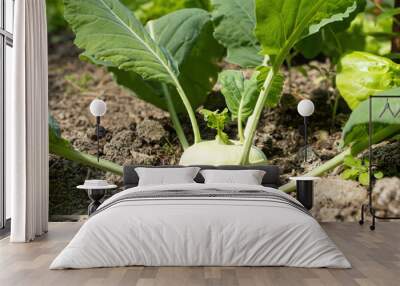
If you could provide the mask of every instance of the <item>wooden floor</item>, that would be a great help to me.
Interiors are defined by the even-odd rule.
[[[380,285],[385,286],[400,285],[400,224],[393,222],[379,222],[375,232],[370,232],[367,225],[361,226],[355,223],[331,223],[323,224],[324,228],[351,262],[354,268],[348,270],[332,269],[311,269],[280,267],[138,267],[110,268],[79,270],[48,270],[48,266],[81,226],[81,223],[51,223],[49,233],[41,239],[29,244],[10,244],[7,238],[0,241],[0,286],[7,286],[28,285],[26,286],[45,285],[59,286],[64,285],[72,286],[79,285],[132,285],[143,286],[164,285],[169,286],[192,285],[224,285],[228,286],[297,285]]]

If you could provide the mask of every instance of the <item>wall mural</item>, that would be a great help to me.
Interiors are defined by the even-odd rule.
[[[365,108],[369,97],[400,86],[399,46],[392,31],[399,23],[394,18],[398,10],[390,1],[342,0],[330,6],[327,0],[317,7],[310,2],[295,13],[303,14],[302,21],[296,21],[290,7],[275,7],[272,1],[244,0],[234,6],[230,0],[166,1],[151,1],[111,0],[114,10],[101,1],[47,1],[49,39],[50,169],[50,220],[75,220],[87,213],[88,197],[84,191],[75,188],[86,179],[104,179],[121,186],[122,165],[131,164],[158,165],[195,164],[228,165],[267,164],[280,166],[282,176],[282,191],[292,192],[296,186],[288,177],[303,175],[322,177],[315,181],[313,215],[320,221],[359,221],[361,205],[367,201],[367,187],[370,183],[368,153],[368,113]],[[378,103],[372,115],[375,133],[372,137],[374,164],[373,173],[374,187],[373,200],[379,216],[400,215],[400,99]],[[107,111],[101,118],[101,131],[88,107],[95,98],[106,102]],[[297,104],[304,99],[311,100],[315,107],[312,114],[303,118]],[[286,25],[282,25],[273,13],[284,15]],[[93,11],[90,20],[78,11]],[[387,113],[394,115],[388,120]]]

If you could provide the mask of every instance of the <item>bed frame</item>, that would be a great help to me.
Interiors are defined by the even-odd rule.
[[[222,166],[200,165],[194,165],[192,166],[200,167],[202,170],[207,169],[230,170],[262,170],[266,172],[264,176],[262,181],[262,185],[268,187],[277,188],[281,185],[280,182],[280,171],[277,166],[269,165],[247,166],[228,165]],[[136,174],[135,168],[139,167],[158,168],[180,168],[185,166],[174,165],[172,166],[160,166],[132,165],[128,165],[123,167],[123,177],[124,189],[135,187],[138,185],[139,178],[137,172]],[[204,179],[200,173],[196,176],[195,181],[199,183],[203,183]]]

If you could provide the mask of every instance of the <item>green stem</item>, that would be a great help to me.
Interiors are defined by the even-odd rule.
[[[169,91],[167,85],[163,83],[162,86],[163,91],[166,99],[167,106],[174,128],[176,132],[181,145],[185,151],[189,146],[189,144],[183,130],[182,126],[180,122],[173,102]]]
[[[49,153],[62,157],[71,161],[77,162],[88,166],[96,168],[113,173],[118,175],[122,175],[123,171],[122,166],[106,160],[100,159],[98,162],[96,157],[88,154],[86,154],[72,148],[61,145],[49,144]]]
[[[264,106],[266,101],[268,92],[271,86],[272,81],[274,76],[274,70],[270,69],[266,79],[257,100],[252,116],[255,116],[250,120],[248,120],[248,124],[251,124],[249,134],[245,139],[242,153],[240,161],[240,165],[244,165],[248,164],[248,160],[251,147],[252,146],[255,133],[257,126],[259,120]]]
[[[241,112],[239,112],[238,115],[237,121],[238,129],[238,133],[240,142],[243,143],[244,141],[244,136],[243,125]]]
[[[194,143],[198,143],[201,142],[201,137],[196,117],[192,107],[183,89],[178,80],[174,75],[173,77],[176,88],[179,94],[188,113],[191,123],[194,135]]]
[[[366,149],[369,145],[368,138],[364,138],[364,139],[357,143],[352,147],[347,149],[322,165],[303,175],[304,176],[320,176],[338,166],[343,163],[344,159],[347,155],[351,155],[355,156]],[[382,129],[375,133],[372,138],[372,145],[380,142],[387,138],[389,138],[396,134],[400,131],[400,126],[389,126]],[[295,182],[290,182],[280,187],[280,190],[286,192],[291,192],[295,190]]]

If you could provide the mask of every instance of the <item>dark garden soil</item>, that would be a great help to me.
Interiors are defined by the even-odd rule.
[[[105,69],[78,60],[78,52],[69,39],[59,44],[52,44],[49,48],[49,104],[51,113],[60,125],[63,137],[69,140],[76,149],[95,155],[97,150],[94,131],[95,119],[89,112],[89,104],[94,98],[99,97],[107,102],[107,112],[100,123],[106,128],[106,134],[100,144],[102,158],[121,164],[137,164],[170,165],[178,163],[182,151],[173,129],[167,113],[133,96],[127,91],[119,87]],[[265,111],[258,126],[255,144],[262,149],[269,159],[269,163],[280,166],[285,181],[291,176],[300,174],[317,166],[330,159],[339,153],[340,128],[347,118],[349,113],[345,104],[340,100],[335,122],[331,116],[336,94],[331,84],[332,71],[326,62],[314,62],[310,65],[298,66],[291,74],[291,80],[286,80],[283,97],[279,107]],[[75,190],[75,186],[80,184],[87,178],[99,178],[103,177],[120,185],[122,178],[104,173],[51,155],[49,160],[50,168],[50,215],[85,214],[88,201],[86,194],[82,191]],[[304,166],[302,147],[304,143],[301,134],[303,120],[298,114],[296,109],[297,101],[302,98],[309,98],[313,100],[317,111],[310,119],[310,142],[312,147],[309,151],[312,161]],[[345,206],[352,209],[344,214],[330,213],[324,217],[331,219],[346,220],[355,218],[354,209],[359,207],[359,202],[344,202]],[[223,108],[224,101],[216,86],[206,105],[209,109]],[[212,139],[214,135],[205,125],[202,119],[198,115],[203,137]],[[190,126],[187,118],[182,116],[181,120],[191,141]],[[233,136],[236,132],[234,124],[227,126],[227,133]],[[359,187],[358,192],[363,192],[364,188]],[[365,193],[360,200],[365,200]],[[335,203],[335,198],[329,198]],[[323,214],[319,219],[324,220]]]

